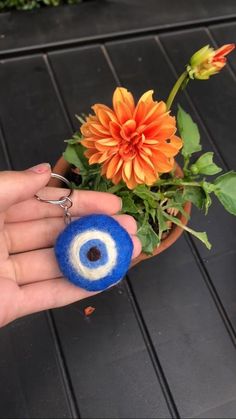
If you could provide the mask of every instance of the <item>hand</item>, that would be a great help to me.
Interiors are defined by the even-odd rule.
[[[37,201],[33,196],[43,188],[44,197],[58,198],[58,189],[45,187],[50,179],[50,165],[42,164],[22,172],[0,172],[0,293],[1,297],[0,312],[0,327],[17,318],[34,312],[66,305],[94,294],[86,291],[75,286],[63,278],[56,261],[52,247],[60,231],[65,227],[63,219],[63,210],[58,206]],[[77,217],[92,213],[102,213],[113,215],[119,211],[121,206],[120,199],[113,195],[101,192],[85,191],[73,191],[73,205],[70,211],[73,217]],[[137,257],[141,250],[141,244],[135,235],[137,227],[134,219],[126,215],[115,215],[117,220],[131,235],[134,245],[133,257]],[[61,190],[60,195],[67,194],[67,190]]]

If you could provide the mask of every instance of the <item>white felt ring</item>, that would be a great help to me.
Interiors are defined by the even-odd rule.
[[[115,242],[111,236],[107,233],[102,231],[96,230],[89,230],[79,234],[79,235],[74,238],[70,246],[69,253],[70,257],[70,261],[72,265],[80,275],[86,278],[94,281],[102,278],[108,275],[116,265],[117,257],[117,251]],[[94,240],[96,239],[101,240],[106,247],[108,257],[108,261],[103,265],[96,268],[90,268],[84,265],[79,258],[80,250],[83,245],[90,240]]]

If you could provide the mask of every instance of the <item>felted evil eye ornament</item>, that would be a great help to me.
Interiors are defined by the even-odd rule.
[[[115,220],[111,217],[106,215],[96,214],[82,217],[75,221],[70,222],[70,215],[68,210],[72,205],[72,201],[69,197],[72,193],[70,189],[68,196],[55,200],[46,200],[36,196],[38,200],[60,205],[64,210],[64,218],[67,226],[57,238],[55,246],[55,254],[61,271],[69,281],[78,286],[89,291],[102,291],[120,281],[126,273],[130,265],[133,249],[133,243],[129,235],[123,227]],[[52,177],[57,177],[68,185],[70,184],[66,179],[56,174],[52,174]]]
[[[60,268],[63,273],[71,282],[80,287],[90,291],[101,291],[113,285],[123,278],[129,267],[132,255],[133,247],[133,243],[127,232],[113,218],[106,215],[90,215],[81,218],[76,221],[71,222],[59,236],[55,246],[55,252]]]

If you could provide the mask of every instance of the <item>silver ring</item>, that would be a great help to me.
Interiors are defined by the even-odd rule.
[[[35,195],[35,198],[39,201],[46,203],[54,204],[57,205],[61,205],[65,203],[72,194],[73,192],[73,190],[70,183],[67,179],[60,175],[55,173],[51,173],[51,177],[54,178],[56,178],[60,180],[69,187],[70,190],[67,196],[62,197],[59,199],[46,199],[42,198],[37,195]]]

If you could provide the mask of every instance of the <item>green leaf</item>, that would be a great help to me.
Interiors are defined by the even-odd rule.
[[[86,115],[85,114],[81,114],[81,115],[76,114],[75,116],[81,124],[84,124],[86,121]]]
[[[142,244],[142,251],[148,254],[152,254],[154,249],[160,244],[160,241],[158,236],[155,232],[152,227],[149,223],[145,223],[145,224],[141,226],[138,230],[137,235],[140,240]]]
[[[152,208],[149,208],[149,213],[152,218],[152,219],[155,224],[156,220],[156,217],[157,213],[156,209]]]
[[[89,164],[87,159],[84,154],[85,148],[79,143],[75,144],[68,144],[64,153],[63,152],[63,157],[71,164],[72,164],[82,172],[90,170],[90,174],[93,170]],[[93,164],[93,168],[94,170],[94,166]]]
[[[131,195],[131,192],[123,192],[125,193],[121,193],[120,195],[122,199],[122,213],[127,213],[134,214],[139,213],[139,210],[137,206],[136,206],[134,201]]]
[[[193,203],[197,208],[201,209],[205,208],[204,207],[206,196],[202,187],[186,186],[184,188],[183,194],[183,198],[185,202],[189,201]]]
[[[78,131],[74,133],[71,139],[63,141],[69,144],[76,144],[78,143],[82,140],[82,136],[80,132]]]
[[[216,165],[213,161],[214,152],[208,152],[199,157],[199,158],[194,164],[193,166],[197,168],[198,172],[198,174],[213,175],[214,175],[222,171],[222,169]],[[191,171],[191,166],[190,169]]]
[[[179,219],[170,215],[166,213],[164,213],[164,214],[166,218],[182,228],[197,238],[204,243],[209,250],[211,249],[211,245],[205,232],[197,232],[194,230],[185,225],[183,225]]]
[[[163,212],[160,207],[159,209],[158,207],[157,214],[159,230],[159,239],[161,242],[162,233],[167,230],[168,230],[168,226],[165,219]]]
[[[108,181],[102,177],[100,177],[100,180],[98,185],[97,186],[97,191],[103,192],[107,192],[109,187]]]
[[[79,157],[77,153],[76,145],[68,144],[63,155],[63,156],[68,163],[72,164],[76,167],[83,171],[84,170],[85,170],[83,163]]]
[[[133,191],[133,193],[144,201],[148,202],[149,206],[153,208],[155,208],[157,207],[157,203],[156,202],[159,198],[160,194],[157,192],[151,192],[146,185],[138,185]]]
[[[215,188],[214,192],[217,197],[224,207],[228,212],[234,215],[236,215],[236,172],[231,171],[231,172],[226,173],[217,178],[214,182]]]
[[[183,110],[180,106],[178,106],[178,110],[177,117],[178,128],[180,135],[183,140],[184,144],[182,150],[182,155],[186,158],[192,155],[192,154],[201,150],[200,139],[200,135],[197,124],[193,122],[193,121],[190,115]]]

